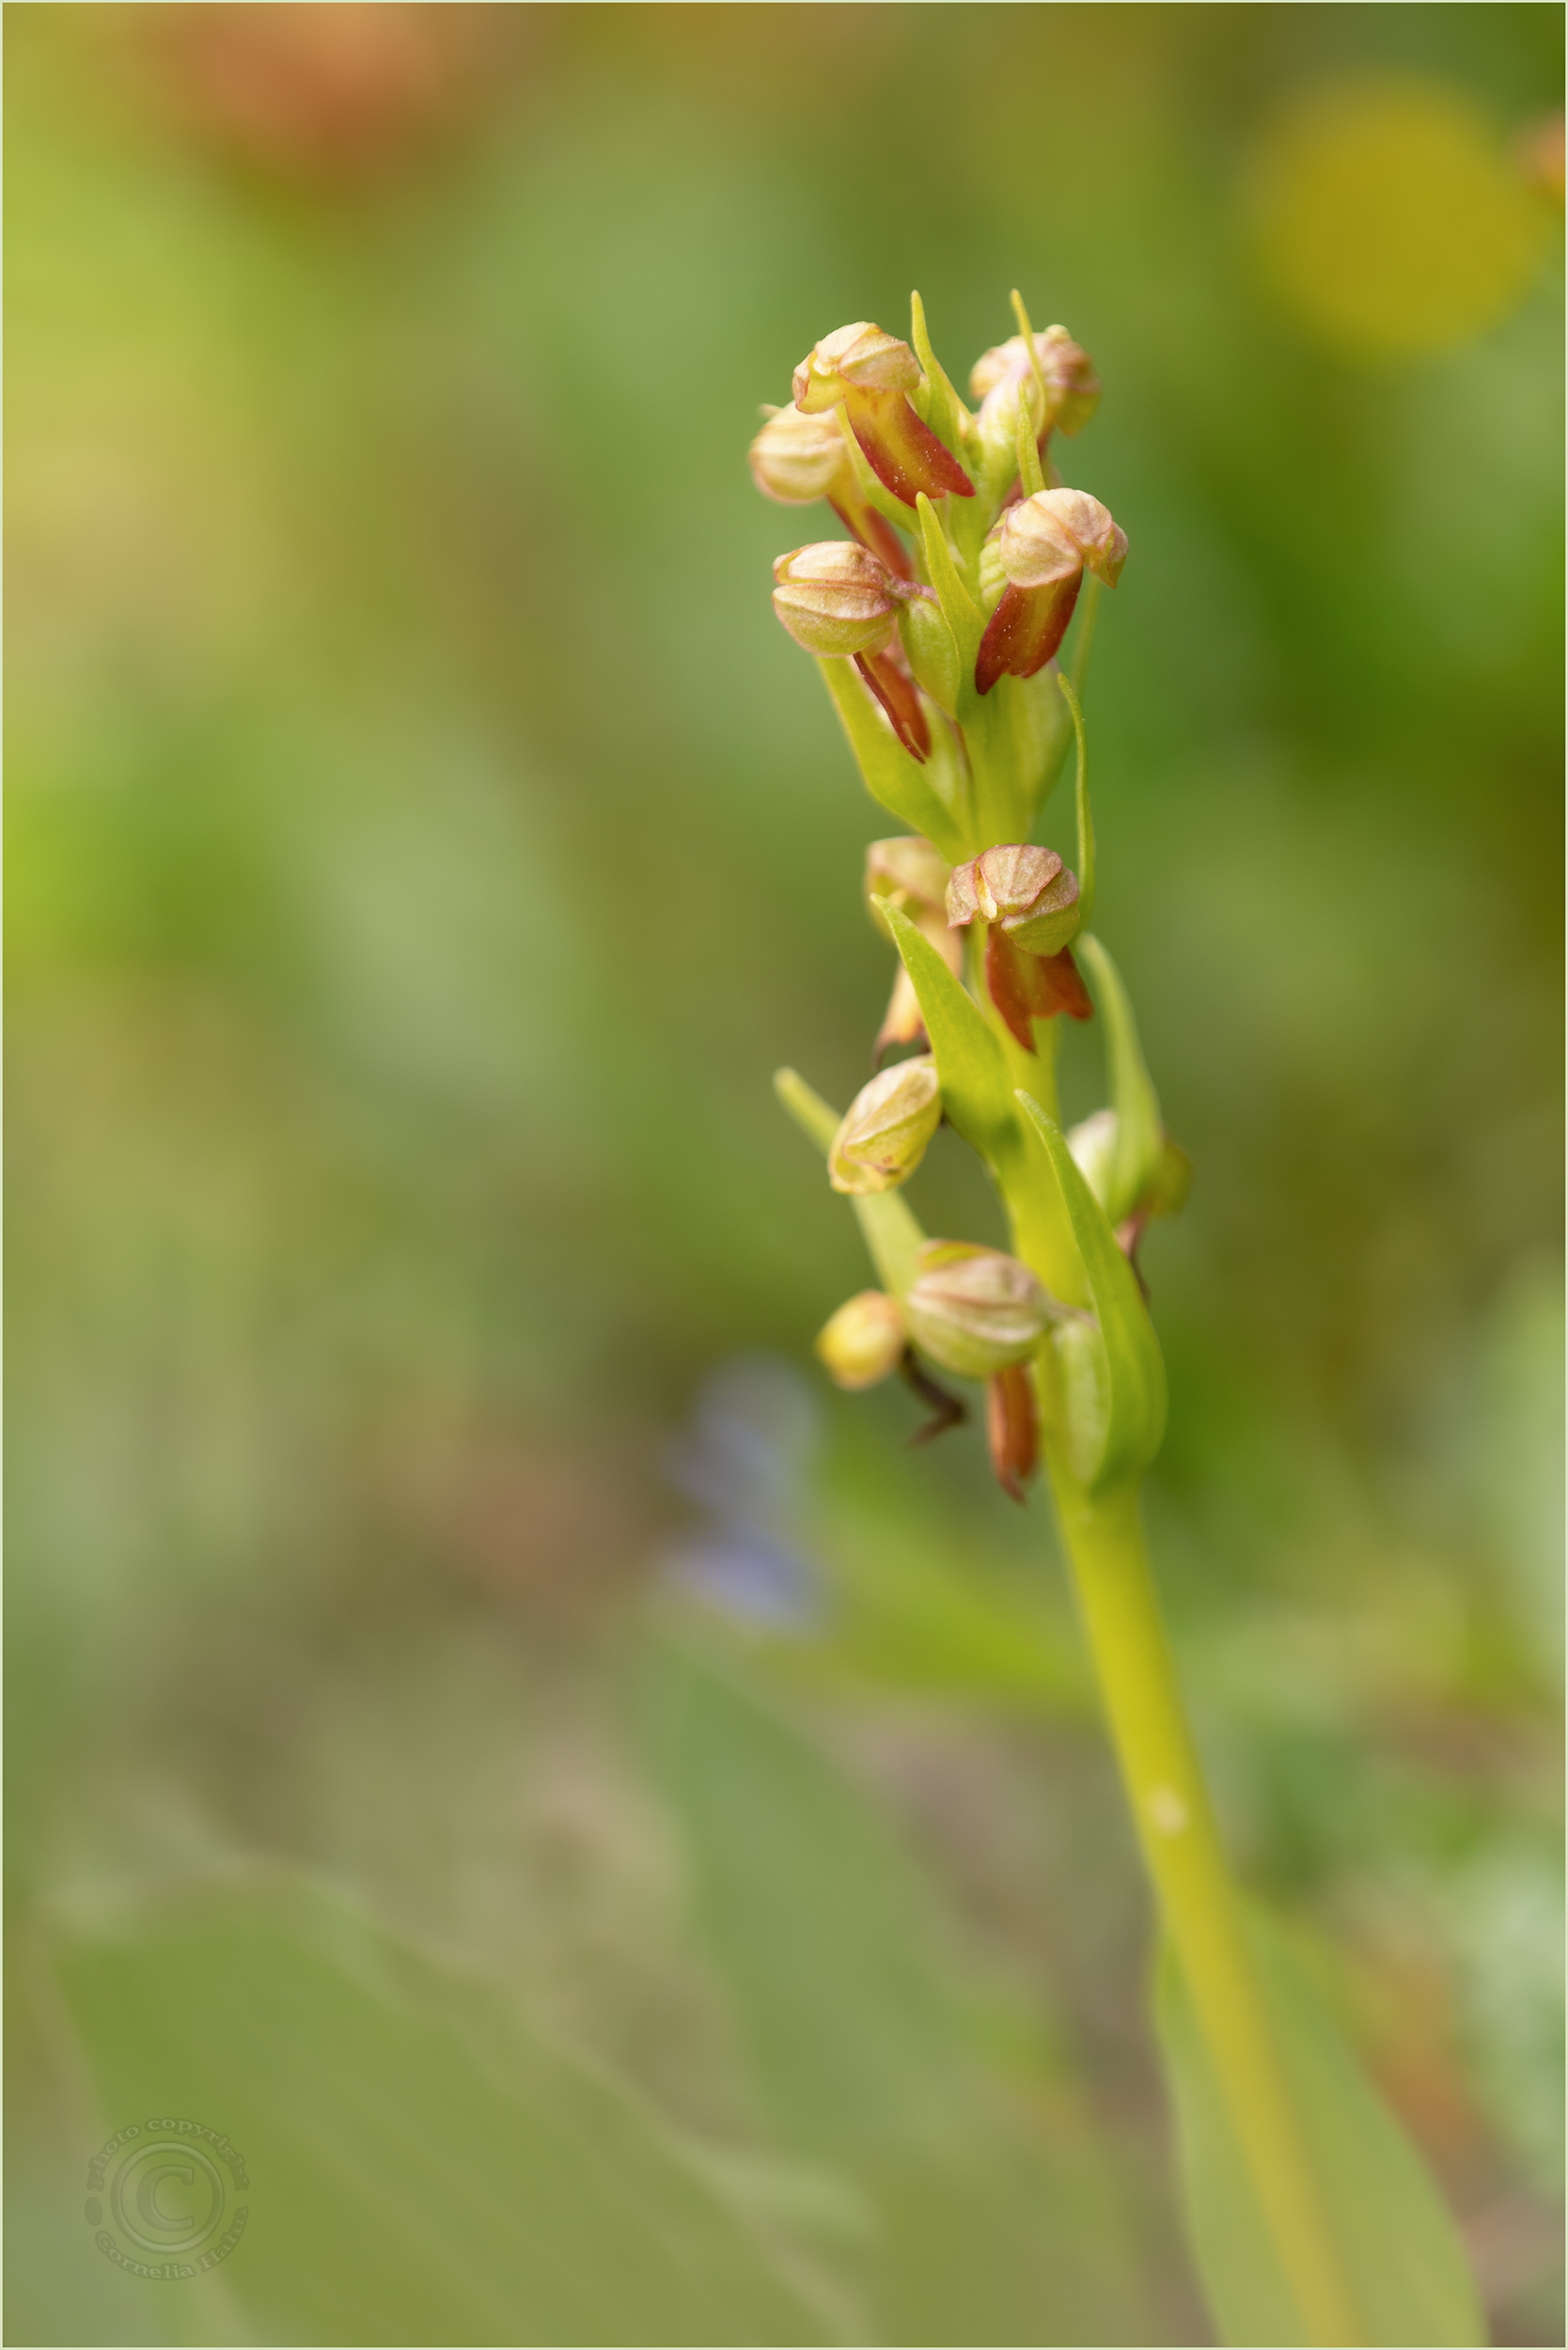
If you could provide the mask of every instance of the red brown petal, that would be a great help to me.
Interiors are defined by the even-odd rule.
[[[1013,1038],[1026,1051],[1037,1051],[1032,1032],[1035,984],[1028,966],[1039,961],[1016,947],[998,925],[992,925],[987,933],[985,962],[986,984],[996,1008]]]
[[[880,1069],[885,1054],[895,1044],[927,1043],[922,1013],[912,983],[901,963],[897,973],[887,1008],[873,1047],[873,1066]]]
[[[886,713],[902,746],[917,761],[924,764],[931,748],[929,728],[914,682],[886,653],[855,656],[855,666]]]
[[[933,499],[947,493],[972,497],[973,484],[962,466],[917,414],[902,391],[868,391],[852,388],[845,393],[845,410],[858,444],[881,482],[894,495],[912,508],[922,490]]]
[[[1082,584],[1082,570],[1063,581],[1027,590],[1010,582],[993,614],[979,649],[976,666],[976,687],[980,696],[988,693],[1003,673],[1027,678],[1035,675],[1057,652],[1074,611]]]
[[[986,981],[993,1001],[1012,1036],[1027,1051],[1036,1051],[1031,1020],[1062,1014],[1080,1021],[1093,1017],[1093,1005],[1069,948],[1049,958],[1034,955],[1018,947],[998,924],[988,931],[986,948]]]
[[[1052,957],[1026,956],[1025,960],[1032,965],[1033,1005],[1036,1016],[1046,1017],[1060,1013],[1081,1022],[1093,1017],[1093,1004],[1069,948],[1064,948]]]
[[[987,1432],[992,1466],[1004,1491],[1019,1504],[1025,1500],[1024,1485],[1036,1470],[1039,1450],[1038,1423],[1033,1388],[1027,1366],[1016,1364],[992,1375],[987,1384]]]

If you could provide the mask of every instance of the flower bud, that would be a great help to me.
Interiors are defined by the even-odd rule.
[[[839,329],[817,344],[794,372],[792,387],[795,407],[809,417],[843,405],[854,436],[884,488],[911,508],[921,490],[934,499],[946,494],[972,496],[973,486],[962,466],[911,406],[907,395],[922,383],[920,366],[911,347],[870,322],[860,321]]]
[[[879,1073],[860,1090],[838,1130],[828,1156],[830,1181],[837,1191],[853,1195],[866,1195],[888,1190],[902,1183],[917,1167],[941,1120],[940,1085],[934,1062],[929,1056],[903,1061]]]
[[[867,1290],[845,1302],[829,1320],[815,1339],[815,1351],[836,1385],[850,1391],[863,1390],[880,1383],[900,1367],[908,1344],[902,1311],[895,1299],[877,1290]]]
[[[869,321],[858,321],[840,328],[821,340],[794,370],[792,389],[794,404],[805,414],[821,414],[838,405],[849,391],[911,391],[919,385],[922,372],[912,347]]]
[[[1099,1204],[1109,1213],[1119,1126],[1117,1111],[1104,1107],[1067,1132],[1067,1147]]]
[[[1000,520],[1001,564],[1011,583],[1027,589],[1054,585],[1086,567],[1114,587],[1126,559],[1128,540],[1101,501],[1085,493],[1064,487],[1040,492],[1008,509]]]
[[[884,651],[893,637],[899,604],[891,590],[888,572],[879,558],[854,540],[809,543],[776,559],[773,607],[788,633],[807,650],[821,657],[867,655]]]
[[[1134,1244],[1149,1221],[1179,1214],[1190,1193],[1194,1171],[1190,1156],[1163,1130],[1155,1167],[1137,1198],[1116,1197],[1116,1164],[1119,1120],[1116,1110],[1105,1107],[1068,1131],[1068,1148],[1093,1194],[1113,1222],[1125,1226],[1130,1217]]]
[[[996,534],[997,556],[1008,585],[989,621],[977,656],[975,683],[980,695],[989,692],[1002,674],[1033,677],[1057,652],[1074,608],[1086,568],[1114,587],[1126,558],[1127,539],[1101,502],[1085,493],[1060,487],[1039,492],[1005,510]]]
[[[949,927],[944,899],[950,870],[946,859],[928,840],[913,835],[870,842],[867,852],[865,885],[867,907],[874,925],[891,941],[892,933],[886,915],[889,906],[908,916],[942,955],[955,978],[962,976],[962,939]],[[916,992],[901,961],[896,971],[891,998],[874,1046],[877,1058],[894,1043],[926,1042],[923,1017]]]
[[[1053,1317],[1051,1299],[1028,1268],[1004,1252],[969,1244],[935,1241],[926,1243],[917,1253],[918,1273],[904,1302],[909,1335],[939,1365],[961,1375],[985,1379],[1035,1353]]]
[[[1078,881],[1056,852],[1030,844],[996,846],[955,870],[948,886],[946,904],[949,925],[962,928],[978,918],[1001,926],[1014,945],[1036,956],[1053,957],[1069,944],[1078,926]]]
[[[771,415],[749,446],[748,461],[755,483],[765,495],[783,503],[809,503],[827,496],[848,466],[848,457],[837,417],[831,414],[807,415],[792,404]]]
[[[942,910],[952,869],[932,843],[919,836],[899,836],[869,843],[866,854],[865,882],[868,908],[876,926],[890,939],[892,935],[886,919],[886,909],[890,905],[917,919],[919,910]]]
[[[1016,405],[1020,387],[1027,387],[1038,434],[1058,430],[1071,438],[1090,419],[1098,403],[1102,388],[1088,354],[1059,324],[1033,336],[1033,361],[1024,337],[1017,336],[985,352],[971,372],[971,390],[981,402],[979,421],[982,431],[987,433],[989,410],[996,419],[993,429],[997,438],[1016,431]]]

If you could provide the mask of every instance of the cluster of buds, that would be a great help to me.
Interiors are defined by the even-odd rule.
[[[880,1291],[864,1291],[839,1308],[818,1335],[816,1351],[834,1382],[849,1390],[863,1390],[900,1371],[936,1409],[936,1419],[919,1434],[922,1438],[962,1419],[964,1410],[919,1366],[917,1350],[946,1373],[986,1383],[988,1436],[994,1468],[1005,1490],[1019,1500],[1038,1460],[1038,1416],[1027,1369],[1050,1327],[1067,1313],[1019,1260],[996,1249],[961,1242],[929,1241],[918,1251],[916,1277],[901,1301]]]
[[[1019,332],[980,357],[968,381],[978,408],[967,407],[931,353],[917,296],[910,343],[860,321],[822,338],[794,370],[790,405],[768,411],[749,451],[753,479],[770,499],[794,507],[824,500],[848,536],[797,545],[774,563],[774,611],[793,642],[819,661],[870,792],[912,829],[869,845],[863,888],[872,923],[904,953],[872,1053],[876,1071],[830,1136],[828,1179],[869,1214],[917,1170],[944,1115],[941,1079],[907,961],[911,927],[982,1007],[1009,1051],[1039,1056],[1043,1022],[1090,1019],[1094,1009],[1073,952],[1092,893],[1091,851],[1080,780],[1080,880],[1056,851],[1021,837],[1035,823],[1066,746],[1072,692],[1057,693],[1056,660],[1076,610],[1121,578],[1128,540],[1098,497],[1062,483],[1050,460],[1053,436],[1073,440],[1093,415],[1102,390],[1088,354],[1060,325],[1035,333],[1015,295]],[[830,1376],[852,1390],[901,1374],[934,1411],[917,1442],[965,1417],[935,1375],[984,1381],[992,1460],[1004,1488],[1020,1498],[1039,1449],[1034,1365],[1055,1328],[1068,1355],[1082,1343],[1083,1309],[1060,1305],[1021,1258],[964,1242],[925,1242],[903,1286],[860,1292],[832,1316],[816,1343]],[[1180,1182],[1174,1161],[1119,1209],[1119,1230],[1129,1257],[1149,1216],[1167,1211]],[[1104,1126],[1074,1136],[1090,1182],[1119,1181],[1143,1145],[1106,1149]],[[890,1050],[914,1047],[914,1057],[882,1068]]]

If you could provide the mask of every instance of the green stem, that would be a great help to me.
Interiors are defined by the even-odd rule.
[[[1366,2340],[1327,2225],[1245,1935],[1239,1900],[1226,1862],[1184,1708],[1144,1545],[1136,1482],[1092,1497],[1055,1458],[1049,1463],[1059,1519],[1143,1856],[1270,2232],[1315,2344],[1351,2344]]]

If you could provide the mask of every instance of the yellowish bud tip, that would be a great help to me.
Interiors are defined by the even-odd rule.
[[[879,1073],[859,1092],[841,1123],[828,1155],[829,1177],[834,1188],[848,1195],[866,1195],[891,1189],[903,1183],[918,1165],[941,1120],[940,1087],[934,1061],[927,1056],[901,1062]]]
[[[775,560],[775,612],[792,637],[807,650],[821,657],[851,657],[880,652],[892,641],[899,606],[886,565],[855,540],[829,540],[801,547]]]
[[[1128,554],[1128,540],[1102,502],[1088,494],[1065,487],[1042,491],[1008,509],[1001,521],[998,546],[1002,569],[1012,585],[1027,590],[1056,586],[1086,568],[1115,587]]]
[[[852,1392],[868,1388],[883,1381],[898,1368],[908,1343],[902,1312],[895,1300],[880,1291],[868,1290],[848,1300],[830,1319],[815,1340],[815,1351],[836,1385]]]
[[[766,495],[781,503],[806,504],[828,495],[839,477],[849,470],[843,436],[834,415],[806,415],[792,404],[770,416],[751,444],[747,459],[755,484]]]
[[[833,332],[818,343],[794,371],[792,389],[795,406],[807,415],[818,414],[837,406],[849,392],[909,391],[920,384],[921,370],[911,347],[870,321],[857,321]]]

